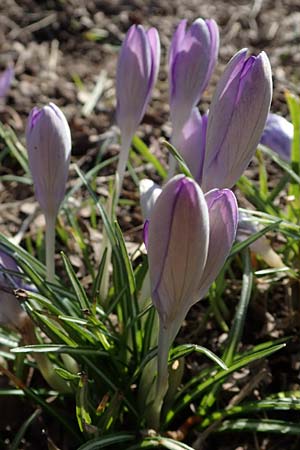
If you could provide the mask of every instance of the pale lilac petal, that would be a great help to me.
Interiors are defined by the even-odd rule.
[[[205,154],[206,129],[207,125],[207,115],[201,116],[199,110],[195,107],[192,111],[191,115],[182,130],[181,136],[177,148],[185,161],[195,180],[201,185],[202,174]]]
[[[199,296],[198,300],[204,296],[212,283],[215,279],[222,268],[234,242],[236,234],[238,222],[238,206],[235,196],[232,191],[225,189],[221,190],[215,189],[204,195],[208,206],[210,227],[208,255],[204,271],[199,282]]]

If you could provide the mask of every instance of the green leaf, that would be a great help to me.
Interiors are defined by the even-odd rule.
[[[222,369],[227,370],[228,368],[224,362],[216,355],[213,352],[206,348],[195,344],[184,344],[179,346],[178,346],[171,350],[169,360],[169,362],[171,362],[182,357],[184,357],[194,352],[202,354],[209,358],[211,360],[222,368]]]
[[[244,267],[242,283],[242,289],[239,303],[237,307],[234,319],[229,335],[228,340],[225,351],[223,355],[224,362],[229,366],[231,365],[240,342],[244,327],[246,316],[251,295],[253,281],[253,277],[251,265],[250,255],[248,251],[243,253],[243,265]]]
[[[81,283],[77,277],[69,260],[67,256],[62,252],[61,253],[61,254],[66,271],[73,288],[74,291],[82,309],[83,310],[90,310],[90,303],[85,291],[83,288]]]
[[[286,95],[286,97],[290,112],[292,121],[294,128],[294,133],[291,150],[291,160],[290,165],[294,172],[300,177],[300,98],[288,92]],[[294,199],[289,205],[289,217],[292,221],[293,218],[298,224],[300,221],[300,184],[293,179],[292,178],[290,185],[289,192],[288,190],[289,195],[294,197]]]
[[[42,412],[41,409],[36,409],[22,425],[19,429],[9,447],[10,449],[11,450],[16,450],[20,449],[20,445],[23,438],[26,432],[29,427],[36,419]]]
[[[146,145],[139,137],[135,135],[133,138],[132,143],[134,149],[138,151],[144,159],[152,165],[156,170],[159,175],[164,179],[167,177],[167,172],[156,157],[151,153]]]
[[[134,434],[126,433],[116,433],[109,435],[105,436],[95,439],[91,440],[88,442],[79,447],[78,450],[96,450],[114,445],[125,442],[132,441],[136,438]]]
[[[58,368],[54,368],[55,372],[62,378],[65,380],[70,381],[79,380],[80,378],[81,377],[77,374],[72,373],[67,370],[66,370],[62,368],[56,367]]]
[[[240,252],[265,234],[270,231],[278,228],[282,221],[283,220],[278,220],[274,223],[272,223],[255,233],[254,233],[248,238],[240,242],[234,244],[231,250],[229,257],[231,257],[235,255]]]
[[[212,371],[207,376],[209,378],[199,384],[198,379],[202,377],[200,373],[200,377],[195,377],[188,383],[190,388],[192,384],[197,386],[190,390],[183,389],[183,391],[178,393],[175,406],[168,413],[166,419],[166,425],[168,425],[180,411],[191,403],[208,389],[227,378],[230,374],[246,366],[251,363],[260,359],[265,358],[285,347],[285,343],[279,342],[281,343],[268,343],[269,347],[263,347],[258,350],[254,350],[250,351],[246,354],[242,355],[226,370],[221,370],[216,373]]]
[[[300,435],[300,425],[297,423],[290,422],[282,420],[266,419],[253,419],[241,418],[234,420],[227,420],[215,431],[222,432],[233,431],[254,432],[273,433],[277,434]]]
[[[165,145],[165,146],[171,154],[174,157],[178,164],[181,172],[186,176],[193,179],[193,177],[186,163],[183,158],[173,145],[167,141],[163,141],[163,145]]]

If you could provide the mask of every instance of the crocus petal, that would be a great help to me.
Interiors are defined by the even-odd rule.
[[[262,52],[259,56],[246,59],[246,49],[237,53],[229,63],[216,89],[209,112],[206,145],[205,161],[203,171],[202,187],[205,192],[213,188],[232,187],[248,165],[258,145],[265,123],[271,102],[272,88],[271,68],[266,54]]]
[[[277,153],[282,159],[286,161],[290,161],[291,155],[291,150],[292,142],[294,134],[294,128],[292,123],[291,123],[283,117],[277,114],[270,113],[268,116],[264,131],[260,141],[260,143],[268,147]]]
[[[201,185],[202,174],[205,154],[206,129],[207,127],[207,115],[201,116],[199,110],[195,107],[183,128],[177,149],[183,157],[195,180]]]
[[[14,77],[14,70],[12,66],[9,66],[0,76],[0,98],[4,98],[6,95],[10,87],[12,81]]]
[[[165,186],[157,200],[152,211],[149,228],[148,253],[149,267],[153,302],[158,312],[163,326],[167,328],[171,323],[176,322],[176,328],[181,327],[178,318],[182,319],[183,310],[185,314],[198,297],[198,281],[202,274],[206,260],[208,245],[209,224],[208,211],[204,196],[199,186],[194,181],[187,178],[182,175],[178,175],[170,180]]]
[[[150,96],[153,87],[156,80],[159,66],[160,50],[159,38],[156,30],[153,28],[146,33],[143,27],[133,25],[129,30],[122,45],[118,62],[116,80],[117,110],[117,122],[122,134],[128,136],[132,137],[142,118]]]
[[[26,132],[27,147],[29,159],[29,165],[33,180],[37,199],[44,212],[53,215],[57,214],[60,205],[64,197],[68,172],[71,150],[71,139],[70,130],[66,118],[57,106],[52,103],[40,109],[34,108],[31,113],[28,120]]]
[[[159,185],[155,183],[149,179],[142,179],[139,184],[140,197],[140,201],[143,219],[146,220],[150,218],[151,212],[157,199],[160,194],[162,190]]]
[[[194,106],[199,102],[202,93],[206,87],[215,66],[217,58],[219,38],[217,24],[213,21],[205,21],[201,19],[197,19],[187,31],[186,28],[186,21],[182,21],[179,25],[172,40],[169,58],[170,107],[171,119],[173,126],[173,142],[177,145],[176,135],[188,119]]]
[[[223,266],[235,239],[238,221],[238,207],[236,198],[232,191],[227,189],[220,190],[214,189],[205,194],[205,198],[208,206],[210,227],[208,255],[204,271],[199,283],[199,296],[198,300],[204,297],[211,284],[215,279]]]

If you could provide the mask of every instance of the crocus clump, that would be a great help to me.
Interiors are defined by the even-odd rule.
[[[172,138],[175,145],[177,144],[177,135],[180,135],[180,130],[188,119],[194,106],[199,102],[200,98],[208,83],[216,64],[219,46],[219,33],[217,25],[214,20],[204,20],[199,17],[187,30],[187,20],[182,20],[178,26],[172,40],[169,55],[169,80],[170,112],[173,129],[173,134]]]
[[[64,115],[58,107],[52,103],[40,109],[35,107],[31,112],[27,123],[26,136],[30,170],[32,174],[36,197],[44,213],[46,220],[46,254],[47,276],[49,281],[54,281],[54,237],[55,223],[58,211],[65,194],[71,151],[71,136],[69,127],[66,119]]]
[[[153,89],[158,74],[160,58],[160,43],[158,33],[155,28],[151,28],[147,31],[140,25],[132,25],[129,30],[122,45],[118,61],[116,80],[117,112],[117,123],[121,131],[122,144],[117,171],[119,190],[121,187],[128,156],[131,141],[136,130],[143,117]]]
[[[168,385],[168,377],[167,362],[169,349],[190,307],[204,296],[223,265],[233,243],[237,229],[238,215],[237,203],[234,195],[229,189],[216,189],[209,192],[205,195],[197,183],[183,175],[177,175],[166,184],[154,205],[151,213],[147,241],[148,257],[152,296],[153,303],[158,312],[160,323],[158,351],[158,363],[157,400],[154,406],[157,416]]]
[[[283,117],[277,114],[269,113],[265,127],[261,138],[260,143],[268,147],[277,153],[282,159],[286,161],[290,161],[291,155],[291,150],[292,142],[294,134],[294,129],[293,124]]]
[[[243,49],[234,56],[227,66],[218,84],[214,94],[209,112],[207,130],[205,153],[201,186],[205,192],[216,187],[221,188],[225,187],[230,188],[234,185],[250,162],[260,140],[268,114],[272,95],[272,81],[270,64],[268,58],[264,52],[260,53],[257,57],[253,56],[247,57],[247,49]]]

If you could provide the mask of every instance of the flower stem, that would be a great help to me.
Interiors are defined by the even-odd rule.
[[[46,227],[46,265],[47,281],[54,283],[55,277],[55,263],[54,259],[55,253],[55,229],[56,215],[54,215],[49,213],[45,213]]]

